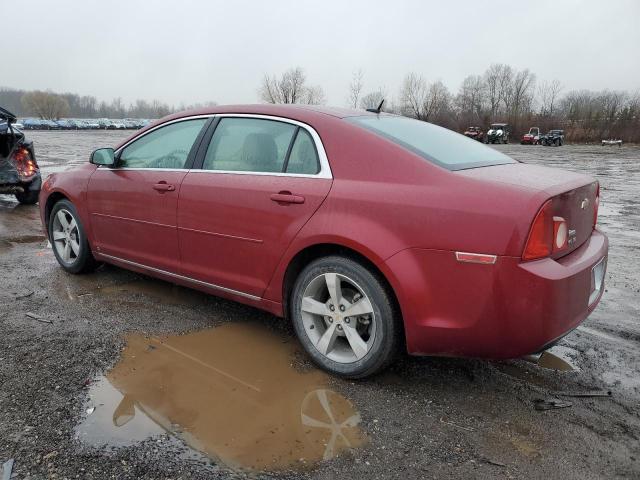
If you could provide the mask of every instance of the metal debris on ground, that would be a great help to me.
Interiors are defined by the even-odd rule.
[[[51,324],[54,322],[53,321],[46,319],[42,317],[41,316],[31,312],[25,312],[25,315],[30,318],[34,319],[40,322],[45,323]]]
[[[576,392],[562,391],[558,392],[554,392],[553,395],[557,396],[570,397],[611,397],[613,393],[609,390],[592,390],[594,391]]]
[[[12,476],[12,472],[14,461],[14,459],[10,459],[4,463],[3,466],[2,470],[3,470],[2,480],[10,480],[11,476]]]
[[[534,408],[541,411],[553,409],[558,409],[563,408],[572,407],[573,403],[564,401],[557,399],[534,399]]]

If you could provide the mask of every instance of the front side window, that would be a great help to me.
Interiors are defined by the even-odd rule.
[[[411,151],[431,162],[450,170],[458,170],[477,167],[513,163],[518,162],[494,149],[481,144],[475,140],[445,128],[422,121],[399,116],[383,115],[375,116],[366,116],[352,117],[347,120]]]
[[[180,169],[185,168],[186,161],[194,142],[207,120],[207,118],[176,122],[157,129],[135,141],[123,149],[119,157],[118,167],[139,168],[167,168]]]
[[[290,144],[297,129],[295,125],[277,121],[263,119],[226,117],[221,119],[217,126],[207,151],[202,168],[208,170],[247,172],[282,172]]]

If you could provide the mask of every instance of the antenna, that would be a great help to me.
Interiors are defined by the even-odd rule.
[[[366,111],[378,114],[381,113],[381,110],[384,103],[385,99],[382,99],[382,100],[378,106],[378,107],[374,109],[375,108],[366,109]]]

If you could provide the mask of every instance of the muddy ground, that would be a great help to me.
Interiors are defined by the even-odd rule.
[[[522,361],[492,362],[462,359],[402,358],[394,367],[375,378],[354,382],[329,378],[313,368],[299,351],[290,326],[266,313],[108,266],[86,276],[70,276],[58,267],[41,231],[37,207],[19,206],[12,197],[0,195],[0,463],[14,458],[14,478],[227,478],[238,476],[333,478],[639,478],[640,467],[640,147],[565,146],[558,148],[511,145],[496,147],[521,160],[586,172],[602,182],[600,228],[609,234],[611,245],[604,300],[584,324],[552,350],[575,368],[559,372]],[[358,448],[328,450],[329,437],[321,437],[299,458],[281,445],[284,441],[306,442],[310,433],[299,425],[309,392],[330,392],[331,408],[344,410],[355,430],[347,435]],[[45,175],[85,161],[93,147],[112,145],[124,135],[119,132],[30,132]],[[542,412],[534,408],[537,399],[557,399],[572,405]],[[560,397],[552,393],[593,391],[611,391],[611,397]],[[225,347],[208,352],[200,336],[209,336]],[[252,441],[263,451],[277,451],[272,457],[256,459]],[[278,357],[278,363],[266,369],[262,362]],[[261,334],[271,346],[262,352]]]

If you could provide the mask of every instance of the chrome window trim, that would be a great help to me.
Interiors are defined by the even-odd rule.
[[[96,171],[104,170],[113,171],[182,171],[192,173],[219,174],[248,175],[303,178],[314,178],[333,179],[331,168],[321,138],[314,128],[309,125],[302,122],[284,117],[260,114],[234,113],[226,113],[222,114],[207,114],[190,116],[172,120],[158,125],[139,135],[130,140],[115,151],[116,156],[125,148],[133,142],[158,129],[165,126],[182,121],[204,118],[223,118],[227,117],[264,119],[288,123],[305,129],[311,136],[314,142],[320,163],[320,171],[316,174],[307,174],[276,172],[265,172],[222,170],[188,169],[149,168],[131,167],[122,167],[116,168],[100,165],[97,167]]]
[[[308,178],[319,178],[332,179],[333,177],[324,146],[320,137],[313,127],[305,123],[284,117],[261,114],[233,113],[225,113],[223,114],[215,114],[215,118],[252,118],[276,121],[292,124],[304,129],[309,133],[313,140],[317,151],[320,163],[320,172],[313,174],[302,174],[279,172],[256,172],[250,171],[218,170],[193,169],[192,172],[215,174],[235,174],[246,175],[295,177]]]
[[[232,294],[257,301],[261,300],[261,297],[225,287],[192,278],[156,268],[114,256],[99,252],[95,252],[98,256],[127,264],[136,267],[168,276],[198,285]]]
[[[207,119],[216,116],[213,114],[207,114],[203,115],[197,115],[185,117],[180,118],[165,122],[155,126],[137,136],[136,136],[120,147],[115,151],[116,157],[124,149],[132,143],[140,139],[158,129],[174,123],[179,123],[177,122],[199,119]],[[151,170],[144,168],[130,168],[132,169],[147,170]],[[181,170],[189,170],[187,169],[178,169]]]

